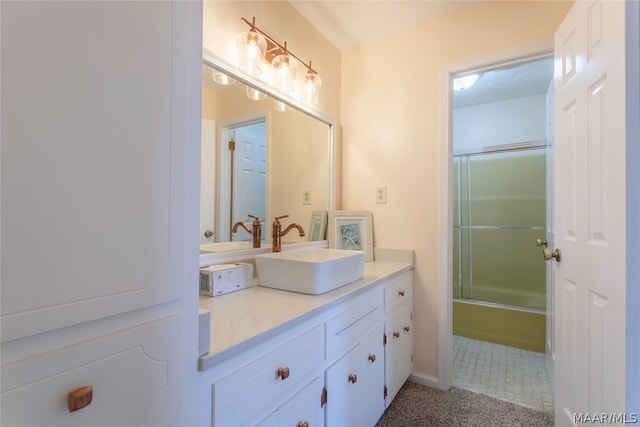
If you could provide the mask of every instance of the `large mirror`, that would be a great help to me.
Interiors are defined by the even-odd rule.
[[[286,226],[294,221],[305,229],[305,236],[301,238],[295,230],[283,237],[283,244],[310,241],[310,228],[314,214],[332,209],[332,163],[334,136],[334,125],[332,121],[290,98],[279,96],[261,82],[246,76],[214,58],[205,56],[203,62],[202,107],[201,207],[200,216],[200,254],[252,248],[252,235],[240,226],[232,233],[235,224],[242,222],[251,230],[253,220],[250,215],[259,217],[262,225],[262,247],[271,247],[271,225],[275,216],[290,215],[281,222]]]

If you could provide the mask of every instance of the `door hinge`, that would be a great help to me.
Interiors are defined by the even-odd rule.
[[[325,407],[324,406],[327,402],[327,390],[324,386],[321,395],[321,407]]]
[[[228,143],[228,149],[231,151],[235,151],[235,140],[231,139]]]
[[[387,338],[386,333],[383,333],[383,346],[386,346],[387,342]]]
[[[384,397],[386,400],[388,393],[388,391],[387,386],[384,386]]]

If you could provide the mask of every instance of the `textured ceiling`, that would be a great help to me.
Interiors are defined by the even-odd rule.
[[[453,102],[454,108],[462,108],[480,104],[495,102],[516,98],[546,93],[553,77],[553,58],[550,57],[536,61],[505,66],[500,68],[483,72],[475,85],[464,91],[454,91]]]

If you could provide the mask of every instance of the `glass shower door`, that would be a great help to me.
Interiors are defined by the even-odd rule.
[[[505,152],[489,153],[455,156],[454,161],[454,273],[454,298],[462,298],[491,303],[539,309],[544,309],[546,304],[545,264],[540,259],[540,250],[535,244],[536,239],[545,237],[546,181],[546,157],[544,148]]]

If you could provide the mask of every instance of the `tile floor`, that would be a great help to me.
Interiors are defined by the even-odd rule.
[[[476,340],[458,336],[453,336],[453,386],[519,404],[534,409],[546,411],[553,411],[553,397],[545,365],[545,354]]]

